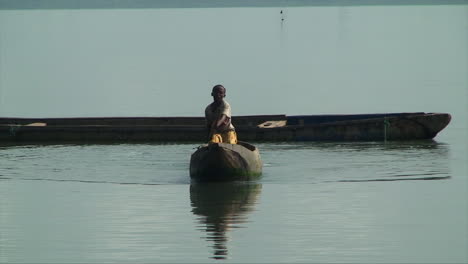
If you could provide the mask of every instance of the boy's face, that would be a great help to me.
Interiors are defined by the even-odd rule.
[[[222,101],[225,96],[226,92],[224,88],[217,88],[213,90],[211,94],[212,95],[215,102],[219,102]]]

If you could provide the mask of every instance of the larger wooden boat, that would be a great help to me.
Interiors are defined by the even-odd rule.
[[[260,176],[262,172],[262,163],[258,148],[246,142],[238,142],[238,144],[216,143],[212,143],[201,146],[191,155],[190,164],[190,177],[197,181],[221,181],[244,180],[248,180]]]
[[[365,114],[351,115],[307,115],[297,116],[275,115],[247,116],[234,116],[232,120],[240,140],[251,142],[260,141],[369,141],[402,140],[432,139],[449,124],[451,117],[449,113],[429,113],[418,112],[410,113]],[[79,142],[83,143],[94,142],[194,142],[207,141],[207,136],[205,122],[203,117],[109,117],[101,118],[0,118],[0,142]]]
[[[265,122],[259,125],[259,129],[254,131],[240,127],[238,130],[238,134],[242,135],[243,140],[256,141],[254,140],[275,141],[375,141],[432,139],[449,124],[451,118],[450,114],[444,113],[391,113],[389,114],[372,114],[350,115],[317,115],[291,116],[287,117],[286,123],[280,121],[272,122]]]

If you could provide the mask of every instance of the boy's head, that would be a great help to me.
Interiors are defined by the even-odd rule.
[[[225,87],[219,84],[213,87],[211,94],[213,97],[214,101],[218,101],[217,102],[224,100],[223,99],[226,95],[226,91]]]

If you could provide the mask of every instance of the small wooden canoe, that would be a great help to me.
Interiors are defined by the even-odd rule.
[[[261,175],[262,171],[262,163],[258,148],[246,142],[238,142],[238,144],[214,143],[200,146],[191,156],[190,163],[190,176],[193,180],[200,181],[221,181],[244,180],[255,178]]]

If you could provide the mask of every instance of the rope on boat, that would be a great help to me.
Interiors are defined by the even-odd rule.
[[[390,124],[390,123],[387,118],[388,117],[384,117],[384,141],[386,144],[387,140],[387,129],[389,128]]]
[[[16,136],[16,132],[20,129],[20,125],[10,125],[9,132],[12,137],[15,137]]]

